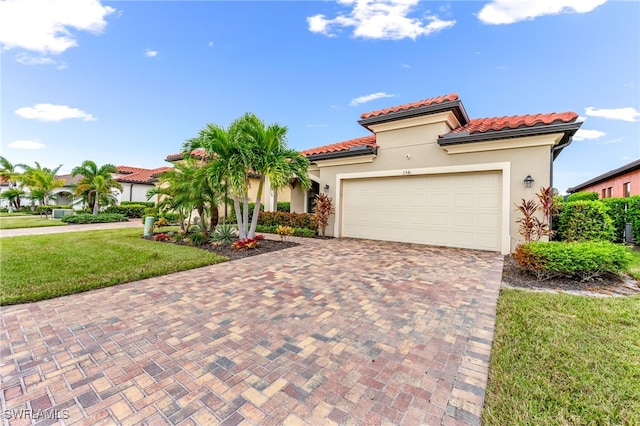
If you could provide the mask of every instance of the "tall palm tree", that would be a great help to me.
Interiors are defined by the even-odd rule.
[[[73,176],[79,175],[83,177],[77,184],[75,188],[75,195],[86,199],[89,204],[93,204],[93,215],[97,215],[99,211],[100,203],[104,196],[110,194],[113,189],[117,189],[122,190],[122,185],[113,178],[113,174],[119,173],[117,167],[111,164],[106,164],[98,167],[96,163],[90,160],[85,160],[81,166],[75,167],[72,171]]]
[[[38,201],[44,205],[48,205],[53,191],[55,189],[63,187],[65,183],[64,179],[55,178],[57,174],[62,165],[62,164],[53,169],[43,167],[37,162],[35,162],[35,167],[23,164],[15,165],[21,167],[25,170],[20,179],[30,190],[31,198]]]
[[[240,238],[254,238],[264,185],[268,177],[274,191],[281,189],[296,177],[304,188],[310,187],[310,180],[307,173],[309,163],[307,159],[295,150],[287,148],[285,139],[287,128],[275,124],[267,126],[254,114],[248,113],[235,121],[226,129],[219,126],[210,124],[200,132],[199,136],[186,142],[182,150],[187,154],[198,148],[204,149],[210,159],[205,167],[211,179],[226,184],[234,204]],[[249,227],[248,195],[250,174],[258,174],[259,184],[251,223]],[[239,207],[241,199],[243,203],[242,215]]]
[[[0,156],[0,179],[8,183],[9,190],[3,193],[3,198],[9,199],[9,212],[12,212],[14,208],[20,208],[20,202],[21,196],[25,195],[24,191],[19,188],[15,188],[21,174],[17,171],[17,165],[12,164],[9,160],[2,156]]]

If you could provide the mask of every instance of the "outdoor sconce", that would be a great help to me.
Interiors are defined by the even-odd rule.
[[[324,191],[325,193],[329,191],[330,186],[327,184],[325,184],[324,187]]]
[[[527,175],[525,179],[524,180],[524,184],[526,188],[531,188],[534,181],[534,179],[530,176],[532,175]]]

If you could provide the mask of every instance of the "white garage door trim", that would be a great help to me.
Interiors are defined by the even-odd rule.
[[[509,162],[502,162],[498,163],[490,163],[467,165],[421,168],[411,168],[400,170],[393,170],[350,173],[345,173],[336,175],[336,195],[335,206],[342,206],[342,181],[352,179],[375,178],[386,177],[431,175],[475,172],[498,171],[502,173],[501,238],[501,253],[506,255],[510,253],[510,213],[509,209],[511,204],[510,199],[511,166]],[[337,238],[342,236],[342,227],[341,208],[337,208],[335,213],[334,234]]]

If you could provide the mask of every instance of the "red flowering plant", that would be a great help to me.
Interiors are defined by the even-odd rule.
[[[246,238],[235,241],[232,246],[235,250],[248,249],[253,249],[259,247],[260,245],[259,241],[265,238],[261,234],[260,236],[256,235],[256,238]]]

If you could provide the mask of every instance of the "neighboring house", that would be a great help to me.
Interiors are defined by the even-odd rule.
[[[147,200],[146,192],[154,188],[157,180],[157,176],[165,171],[172,170],[172,167],[161,167],[153,169],[148,169],[126,166],[117,166],[119,173],[115,178],[123,187],[122,191],[118,193],[118,202],[127,201],[158,201],[156,200]]]
[[[308,192],[297,186],[291,192],[291,210],[299,212],[309,211],[310,201],[317,192],[323,191],[334,199],[335,211],[327,230],[328,235],[426,244],[496,251],[507,255],[523,240],[518,231],[516,205],[523,199],[533,199],[540,188],[552,185],[552,162],[572,140],[581,123],[576,121],[578,115],[571,112],[470,119],[458,95],[450,94],[413,103],[362,114],[360,124],[372,133],[368,136],[303,151],[312,164],[309,172],[315,186]]]
[[[573,187],[567,189],[567,193],[584,192],[597,192],[600,198],[609,198],[613,197],[622,198],[640,194],[640,159],[636,160],[621,167],[607,172],[593,178]]]
[[[148,169],[126,166],[117,166],[118,172],[115,178],[122,186],[122,191],[114,190],[113,194],[119,204],[124,201],[148,201],[146,195],[147,191],[155,187],[154,183],[157,179],[156,176],[165,171],[173,169],[170,167],[163,167],[152,169]],[[63,187],[55,189],[52,193],[56,199],[52,203],[56,205],[69,205],[73,203],[74,199],[74,186],[82,179],[81,175],[73,176],[70,174],[56,176],[55,178],[64,179],[65,183]],[[82,208],[79,204],[77,207]]]
[[[287,202],[291,201],[291,187],[286,187],[277,192],[277,193],[271,189],[268,179],[267,178],[263,190],[263,198],[262,202],[265,211],[277,211],[277,202]],[[259,183],[259,177],[250,175],[249,192],[249,198],[250,202],[255,202]],[[184,160],[184,157],[182,153],[167,155],[165,161],[173,163]],[[199,148],[191,152],[192,156],[200,159],[204,158],[205,154],[204,150]],[[227,217],[221,206],[220,213],[221,217]],[[231,205],[228,209],[234,209]]]

